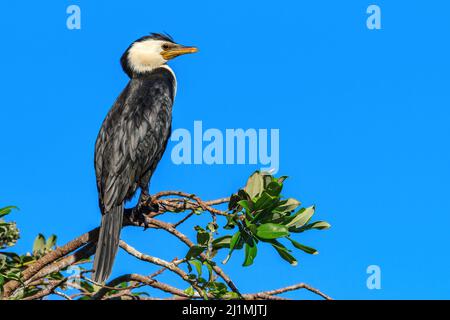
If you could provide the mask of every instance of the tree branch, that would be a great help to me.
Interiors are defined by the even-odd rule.
[[[95,284],[101,288],[96,292],[92,293],[80,288],[82,295],[89,296],[94,299],[138,299],[132,293],[133,289],[146,285],[174,295],[168,299],[174,300],[197,299],[203,298],[216,299],[212,294],[208,294],[178,266],[187,259],[175,259],[171,262],[142,253],[123,241],[120,241],[120,247],[132,256],[140,260],[162,267],[150,276],[146,276],[135,274],[126,274],[112,280],[106,285]],[[182,224],[199,211],[209,212],[215,223],[216,215],[228,216],[227,212],[212,207],[230,202],[228,197],[210,201],[204,201],[195,195],[177,191],[167,191],[158,193],[151,198],[131,209],[126,209],[124,218],[123,227],[130,226],[164,230],[176,238],[190,248],[196,245],[184,234],[176,228]],[[83,262],[94,254],[98,236],[99,228],[95,228],[45,255],[23,271],[21,275],[22,284],[17,281],[10,281],[5,284],[3,298],[12,298],[22,289],[26,287],[34,287],[45,286],[42,290],[31,296],[24,299],[29,300],[37,300],[52,294],[56,294],[70,301],[78,296],[77,294],[70,296],[55,289],[67,283],[68,277],[61,280],[53,280],[46,283],[41,282],[50,275],[63,270],[70,266]],[[295,290],[305,289],[318,295],[328,300],[332,299],[320,291],[306,284],[302,283],[274,290],[250,294],[242,294],[228,275],[218,265],[212,265],[212,269],[217,276],[224,280],[230,289],[243,299],[250,300],[286,300],[278,295]],[[189,295],[182,290],[153,279],[166,270],[171,271],[193,287],[197,293],[193,296]],[[168,223],[155,218],[167,212],[185,212],[189,212],[185,217],[175,224]],[[136,218],[134,213],[155,203],[159,206],[158,212],[142,212],[140,219]],[[124,282],[130,283],[129,287],[125,288],[115,287]],[[203,253],[199,257],[207,262],[207,256]],[[107,295],[110,290],[119,291],[111,295]],[[84,278],[85,280],[93,283],[91,279]],[[144,300],[153,298],[138,298]]]

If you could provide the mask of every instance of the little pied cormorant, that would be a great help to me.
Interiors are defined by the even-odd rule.
[[[124,203],[134,196],[139,187],[141,191],[141,196],[148,196],[150,179],[166,148],[167,142],[171,132],[172,112],[172,107],[176,93],[176,79],[172,70],[166,63],[170,60],[180,55],[197,52],[197,48],[178,45],[169,35],[153,33],[138,40],[131,44],[121,58],[121,63],[124,71],[131,79],[108,113],[101,127],[95,146],[95,167],[100,209],[102,214],[101,226],[95,255],[93,281],[100,283],[104,283],[111,273],[113,264],[118,248],[123,219]]]

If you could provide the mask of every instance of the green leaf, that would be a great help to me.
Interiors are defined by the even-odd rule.
[[[230,241],[230,250],[234,250],[235,247],[239,240],[241,236],[241,235],[240,231],[239,231],[235,233],[232,237]]]
[[[252,201],[244,200],[242,200],[238,202],[239,205],[244,208],[247,212],[251,212],[252,210],[253,205]]]
[[[221,298],[221,299],[226,300],[237,300],[242,298],[239,294],[232,291],[228,292],[224,295]]]
[[[257,225],[253,224],[248,224],[247,227],[248,230],[251,230],[249,231],[253,234],[251,235],[256,235],[257,231]]]
[[[255,173],[251,175],[247,182],[246,186],[244,189],[250,197],[251,198],[253,198],[260,194],[263,190],[264,186],[264,183],[263,178],[258,170]]]
[[[284,182],[288,177],[289,176],[283,176],[279,178],[278,179],[278,183],[283,184]]]
[[[277,182],[277,180],[269,173],[271,172],[264,171],[259,173],[261,174],[263,181],[264,189],[266,189],[271,182]]]
[[[267,242],[271,244],[272,244],[273,247],[276,247],[280,249],[284,250],[288,252],[292,252],[291,250],[285,247],[282,243],[277,240],[274,239],[274,240],[265,241]]]
[[[309,230],[313,229],[320,230],[325,230],[331,228],[331,226],[328,222],[324,221],[318,221],[306,225],[299,228],[296,228],[290,229],[290,231],[296,233],[300,233]]]
[[[289,253],[288,249],[281,244],[281,243],[278,242],[274,245],[273,243],[272,245],[281,257],[288,262],[293,266],[297,266],[298,265],[298,261]]]
[[[231,257],[231,255],[234,249],[239,242],[241,238],[241,233],[242,232],[238,231],[232,237],[230,241],[230,250],[227,256],[223,262],[221,263],[225,264],[228,262]]]
[[[190,260],[189,262],[195,266],[197,273],[199,277],[202,275],[202,262],[201,262],[198,260]]]
[[[238,205],[238,200],[239,202],[240,198],[238,195],[234,194],[230,197],[230,200],[228,204],[228,210],[233,211],[231,210],[236,210]]]
[[[315,255],[318,254],[318,251],[315,249],[311,247],[303,245],[289,237],[287,237],[296,248],[301,250],[309,254]]]
[[[250,200],[252,199],[248,193],[243,189],[240,189],[238,192],[237,196],[238,196],[240,200]]]
[[[257,229],[256,236],[262,239],[270,240],[271,239],[276,239],[282,237],[288,236],[289,232],[287,227],[283,225],[271,223],[261,224]]]
[[[244,208],[245,210],[245,216],[249,221],[253,220],[253,217],[251,213],[253,208],[253,202],[250,200],[242,200],[238,202],[240,206]]]
[[[296,209],[301,203],[297,200],[293,198],[290,198],[282,202],[281,203],[276,209],[277,211],[284,212],[290,212]]]
[[[307,225],[306,227],[305,225],[305,229],[314,229],[323,230],[331,228],[331,226],[328,222],[324,221],[318,221]]]
[[[52,235],[47,239],[45,247],[47,250],[53,249],[52,248],[56,245],[57,237],[56,235]]]
[[[274,182],[270,182],[265,189],[266,189],[267,193],[271,195],[271,196],[278,197],[280,194],[282,190],[282,185],[277,182],[273,181]]]
[[[207,245],[210,240],[210,234],[208,232],[202,231],[198,231],[197,236],[197,243],[203,246]]]
[[[215,239],[212,243],[213,249],[216,250],[223,248],[229,248],[230,246],[230,242],[232,237],[229,235],[228,235]]]
[[[211,282],[213,278],[213,265],[208,261],[204,261],[203,264],[204,265],[207,267],[209,276],[208,281],[209,282]]]
[[[198,276],[197,281],[199,284],[203,284],[207,283],[206,279],[203,278],[203,277],[199,277]]]
[[[189,280],[194,281],[197,279],[196,275],[192,274],[189,274],[188,277]],[[191,270],[190,273],[192,270],[191,268]]]
[[[289,227],[294,227],[298,228],[303,226],[309,222],[315,211],[315,206],[311,206],[311,207],[304,209],[301,210],[294,215],[292,220],[285,226]]]
[[[260,210],[262,209],[269,210],[276,207],[278,204],[278,198],[275,196],[273,196],[268,193],[264,191],[258,199],[255,204],[255,210]]]
[[[41,253],[44,251],[46,242],[45,239],[45,237],[41,234],[39,234],[35,239],[33,246],[33,254],[36,254]]]
[[[227,286],[224,284],[220,282],[210,282],[212,283],[208,284],[208,288],[210,289],[210,293],[214,295],[215,297],[216,298],[221,299],[224,294],[227,294]]]
[[[21,282],[20,272],[15,273],[11,272],[7,274],[6,273],[6,278],[12,280],[18,281]]]
[[[191,297],[194,296],[195,292],[193,287],[191,286],[184,290],[184,291],[187,295]]]
[[[87,291],[91,293],[95,290],[93,285],[90,283],[86,281],[81,281],[80,284],[81,287]]]
[[[191,259],[191,258],[199,256],[206,248],[207,247],[195,245],[191,247],[186,255],[186,259]]]
[[[245,244],[245,259],[243,265],[244,266],[248,266],[252,265],[255,258],[257,254],[257,247],[254,241],[252,239],[251,241],[247,241]]]
[[[9,214],[10,214],[10,212],[14,209],[18,210],[18,208],[14,206],[10,206],[0,209],[0,218],[1,218]]]
[[[234,228],[236,225],[236,220],[237,214],[231,214],[227,216],[226,215],[227,223],[223,228],[227,230],[229,230],[234,229]]]

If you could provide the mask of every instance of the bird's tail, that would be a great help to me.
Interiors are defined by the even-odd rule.
[[[122,228],[124,207],[123,204],[114,208],[109,212],[105,212],[102,217],[101,225],[94,261],[94,272],[92,277],[95,282],[103,284],[111,274],[113,264],[118,250],[120,238],[120,233]]]

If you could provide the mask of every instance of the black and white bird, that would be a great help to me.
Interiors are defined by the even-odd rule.
[[[123,220],[124,203],[132,198],[139,188],[142,196],[149,196],[149,182],[165,150],[171,132],[172,112],[172,107],[176,93],[177,84],[175,74],[167,64],[169,60],[184,54],[197,52],[197,48],[178,45],[169,35],[153,33],[138,40],[131,44],[121,58],[121,63],[124,71],[131,79],[108,113],[101,127],[95,146],[95,167],[100,209],[102,214],[101,225],[94,263],[93,280],[99,283],[104,283],[111,273],[114,260],[117,253]]]

